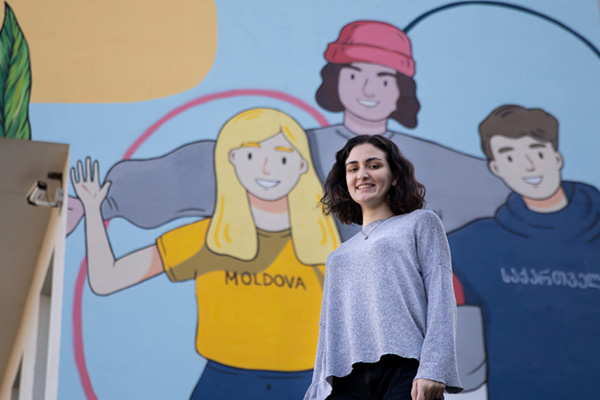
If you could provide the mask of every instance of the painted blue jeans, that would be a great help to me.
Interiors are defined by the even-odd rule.
[[[287,372],[241,369],[231,367],[209,360],[202,375],[191,396],[191,400],[236,400],[243,399],[254,400],[279,400],[284,399],[294,400],[303,398],[312,380],[312,370],[293,372]]]

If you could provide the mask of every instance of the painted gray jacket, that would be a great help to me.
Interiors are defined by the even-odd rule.
[[[106,179],[112,182],[107,198],[101,207],[104,219],[121,217],[142,228],[153,228],[181,217],[211,217],[214,209],[216,188],[214,169],[214,140],[204,140],[185,145],[164,156],[145,160],[128,160],[117,163],[108,173]],[[447,232],[452,231],[475,219],[493,216],[496,210],[506,199],[509,189],[488,171],[485,160],[464,154],[432,142],[388,130],[384,135],[394,141],[403,153],[415,166],[417,179],[426,186],[426,208],[436,212],[441,219]],[[320,179],[324,181],[335,159],[335,154],[354,135],[341,124],[328,127],[308,130],[307,134],[316,171]],[[359,230],[356,225],[338,225],[342,239],[346,240]]]

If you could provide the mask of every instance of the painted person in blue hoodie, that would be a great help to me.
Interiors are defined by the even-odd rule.
[[[450,234],[449,238],[454,271],[460,281],[465,304],[481,308],[487,368],[488,399],[559,399],[592,398],[597,395],[597,380],[600,375],[600,192],[594,187],[578,182],[561,181],[561,171],[565,160],[558,151],[558,120],[542,109],[528,109],[514,105],[503,105],[494,110],[479,126],[482,149],[487,158],[490,171],[504,182],[513,192],[492,218],[479,219]]]

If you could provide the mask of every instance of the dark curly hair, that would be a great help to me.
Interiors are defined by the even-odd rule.
[[[392,141],[381,135],[359,135],[349,140],[343,148],[336,153],[336,159],[334,165],[328,175],[324,187],[324,195],[320,201],[326,215],[334,214],[341,223],[348,224],[354,223],[362,224],[363,215],[360,205],[351,198],[346,181],[346,161],[352,149],[360,144],[370,144],[384,152],[392,173],[392,182],[396,182],[389,188],[387,201],[394,215],[405,214],[424,207],[425,201],[425,187],[416,180],[414,165],[402,155],[397,145]]]
[[[396,105],[396,110],[388,117],[397,121],[404,126],[408,128],[413,128],[417,126],[417,114],[420,108],[420,104],[416,96],[416,84],[413,79],[398,72],[395,76],[400,95]],[[350,64],[343,64],[327,63],[321,70],[322,83],[316,93],[316,102],[323,108],[329,111],[335,112],[344,111],[344,107],[339,99],[338,82],[341,69],[348,66]]]

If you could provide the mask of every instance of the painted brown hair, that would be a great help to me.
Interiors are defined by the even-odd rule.
[[[501,135],[514,139],[529,136],[535,139],[551,143],[555,151],[558,151],[558,122],[555,117],[541,109],[535,108],[528,109],[518,105],[502,105],[493,110],[479,126],[479,132],[481,143],[481,148],[488,160],[493,160],[493,154],[491,150],[490,143],[491,138],[496,135]]]
[[[395,76],[400,95],[396,105],[396,110],[388,117],[397,121],[404,126],[409,128],[413,128],[417,126],[417,114],[420,108],[420,104],[416,96],[416,82],[411,78],[398,72]],[[338,85],[340,70],[350,64],[341,64],[327,63],[321,71],[322,83],[316,93],[316,101],[320,106],[329,111],[335,112],[344,111],[344,108],[339,98]]]

